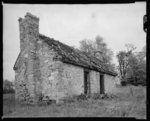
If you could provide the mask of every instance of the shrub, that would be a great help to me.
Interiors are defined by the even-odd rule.
[[[6,80],[3,81],[3,92],[4,94],[9,93],[15,93],[15,91],[13,87],[14,87],[14,86],[13,82],[10,81],[6,79]]]
[[[6,94],[11,93],[15,93],[15,90],[13,89],[3,89],[3,93]]]
[[[96,100],[101,98],[101,95],[98,93],[96,93],[91,96],[92,98],[92,99]]]
[[[56,100],[53,100],[48,97],[49,96],[45,96],[42,94],[40,94],[39,97],[38,105],[40,106],[44,105],[48,105],[54,103],[56,103]]]
[[[121,86],[126,86],[127,85],[126,81],[121,81]]]
[[[78,101],[85,100],[89,97],[84,94],[80,94],[82,95],[77,96],[77,99]]]
[[[72,103],[78,101],[80,101],[85,100],[89,97],[83,94],[80,95],[77,95],[66,97],[63,99],[61,100],[65,103]]]

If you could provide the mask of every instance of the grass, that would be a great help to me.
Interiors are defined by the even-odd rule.
[[[14,94],[4,94],[3,97],[3,116],[6,117],[57,117],[134,117],[138,119],[146,119],[146,88],[141,86],[136,87],[134,86],[130,86],[125,87],[117,87],[117,91],[115,93],[105,96],[102,100],[101,97],[97,94],[93,95],[92,98],[86,98],[83,96],[78,97],[76,96],[68,98],[64,100],[64,103],[56,104],[55,103],[48,105],[38,105],[34,106],[24,105],[19,105],[17,102],[15,105],[15,101]]]

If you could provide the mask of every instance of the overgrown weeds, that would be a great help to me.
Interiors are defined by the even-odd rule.
[[[83,94],[77,96],[77,95],[65,98],[62,103],[57,104],[50,102],[49,101],[50,105],[46,103],[40,102],[42,103],[36,106],[24,105],[20,105],[17,103],[15,103],[15,100],[14,95],[10,94],[8,95],[4,95],[3,104],[3,115],[8,116],[47,116],[45,117],[62,116],[69,117],[76,116],[74,117],[80,116],[85,117],[83,116],[108,117],[127,117],[146,118],[146,92],[144,87],[137,87],[131,86],[132,90],[132,95],[130,92],[130,88],[128,87],[119,87],[117,92],[110,94],[101,95],[96,93],[91,95],[92,96],[87,96]]]

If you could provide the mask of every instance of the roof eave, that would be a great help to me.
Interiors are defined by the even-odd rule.
[[[93,68],[83,65],[74,63],[69,61],[64,60],[60,60],[64,63],[71,64],[77,66],[89,69],[100,72],[104,74],[107,74],[113,76],[118,76],[115,74],[110,73],[102,71],[101,71],[95,68]]]

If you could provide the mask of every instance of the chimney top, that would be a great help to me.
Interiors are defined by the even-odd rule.
[[[39,18],[37,16],[30,14],[32,13],[27,12],[25,16],[25,18],[29,18],[39,21]]]
[[[18,22],[19,20],[19,22],[23,20],[23,18],[19,17]]]

